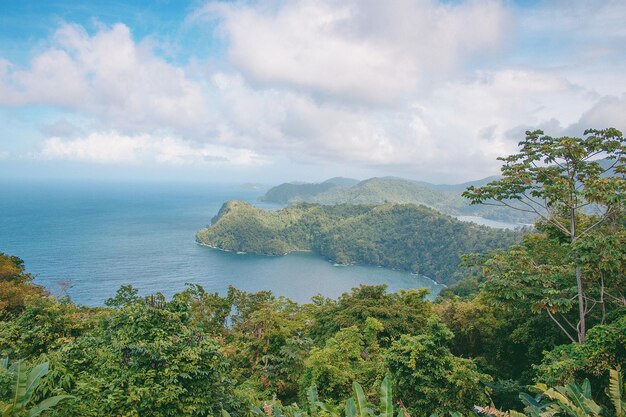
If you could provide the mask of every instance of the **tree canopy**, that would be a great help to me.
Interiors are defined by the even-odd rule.
[[[470,187],[462,194],[474,204],[500,205],[537,215],[540,219],[536,226],[543,237],[525,237],[524,244],[492,259],[488,266],[494,278],[504,284],[499,287],[501,297],[513,298],[528,297],[538,310],[544,310],[566,335],[573,341],[584,342],[588,326],[587,317],[597,304],[605,311],[608,288],[618,291],[610,296],[623,302],[624,264],[624,205],[626,201],[626,142],[620,131],[610,128],[601,130],[588,129],[582,137],[550,137],[539,130],[526,133],[526,139],[519,143],[520,152],[499,159],[503,161],[501,178],[481,187]],[[574,298],[578,313],[573,325],[566,316],[573,306]]]

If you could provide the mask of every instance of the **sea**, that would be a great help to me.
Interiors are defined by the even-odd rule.
[[[209,224],[224,202],[234,199],[244,200],[266,209],[276,209],[280,207],[258,202],[264,190],[233,184],[144,182],[26,181],[0,181],[0,252],[19,257],[25,261],[26,270],[34,275],[34,282],[44,287],[57,296],[69,296],[77,305],[100,306],[123,285],[132,284],[143,296],[160,292],[169,297],[185,288],[187,283],[199,284],[207,291],[225,294],[229,286],[252,292],[266,290],[301,303],[308,302],[315,294],[335,298],[362,284],[372,285],[386,284],[389,291],[427,287],[433,299],[443,287],[426,277],[379,267],[358,265],[338,266],[313,253],[294,253],[278,257],[226,252],[199,245],[195,241],[195,231]]]

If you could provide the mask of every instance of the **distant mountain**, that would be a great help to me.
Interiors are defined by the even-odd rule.
[[[335,177],[320,183],[302,183],[298,182],[284,183],[270,189],[261,199],[263,201],[281,204],[290,204],[308,201],[315,196],[335,188],[349,188],[359,183],[359,180],[341,177]]]
[[[281,204],[289,204],[307,201],[317,195],[334,188],[341,187],[331,183],[325,182],[323,183],[307,184],[285,183],[270,189],[261,199],[263,201]]]
[[[324,183],[328,183],[344,187],[351,187],[359,183],[361,181],[356,179],[343,177],[334,177],[324,181]]]
[[[416,181],[416,183],[425,186],[425,187],[434,189],[438,191],[460,193],[470,186],[480,187],[485,185],[490,182],[496,180],[500,178],[499,176],[491,176],[479,180],[467,182],[459,184],[433,184],[426,182]]]
[[[453,185],[439,185],[391,177],[376,177],[358,182],[352,179],[334,178],[318,184],[298,184],[290,183],[282,184],[269,190],[262,199],[263,201],[284,204],[291,204],[306,202],[328,205],[341,204],[363,204],[408,203],[424,205],[446,214],[454,216],[478,216],[488,219],[512,223],[531,223],[533,218],[524,213],[505,208],[482,205],[470,205],[467,200],[461,197],[461,192],[471,185],[482,186],[498,177],[490,177],[476,181]]]

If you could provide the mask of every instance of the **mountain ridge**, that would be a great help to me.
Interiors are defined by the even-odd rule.
[[[283,204],[295,204],[303,202],[326,205],[343,204],[376,204],[393,203],[425,205],[442,213],[453,216],[476,216],[503,222],[527,224],[532,223],[534,219],[525,213],[515,211],[507,208],[484,205],[472,205],[459,194],[471,185],[480,186],[498,178],[496,175],[478,180],[459,184],[437,184],[394,177],[374,177],[363,180],[352,185],[348,182],[334,183],[332,179],[319,183],[306,183],[302,184],[284,183],[270,189],[261,199],[262,201]]]

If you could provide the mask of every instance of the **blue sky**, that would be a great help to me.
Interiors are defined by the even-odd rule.
[[[585,128],[626,127],[626,1],[539,1],[317,0],[224,2],[188,1],[0,1],[0,178],[182,179],[186,180],[278,182],[288,180],[320,180],[335,175],[363,177],[391,175],[437,182],[461,182],[497,173],[496,157],[513,152],[525,130],[540,128],[553,135],[581,135]]]

